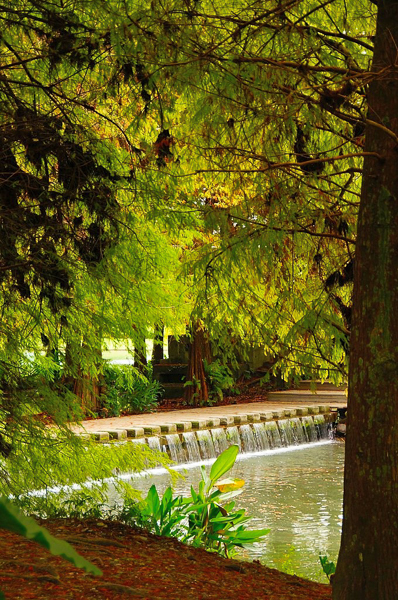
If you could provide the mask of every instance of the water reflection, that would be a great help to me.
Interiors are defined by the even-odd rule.
[[[311,578],[326,581],[320,572],[318,553],[326,554],[331,558],[336,558],[340,542],[342,511],[344,449],[340,443],[321,444],[314,444],[305,448],[298,447],[294,451],[244,457],[236,463],[231,473],[233,477],[243,478],[246,482],[243,493],[237,498],[237,506],[246,508],[248,515],[252,516],[251,528],[270,528],[271,532],[262,542],[242,551],[244,559],[260,559],[264,564]],[[161,493],[169,484],[169,477],[165,474],[157,474],[145,479],[133,479],[133,486],[146,491],[153,482]],[[200,478],[199,467],[192,467],[185,472],[186,478],[177,482],[175,489],[176,493],[187,493],[192,483],[196,487]]]

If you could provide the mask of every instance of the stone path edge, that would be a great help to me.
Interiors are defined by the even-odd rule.
[[[342,397],[338,402],[305,402],[301,401],[297,403],[287,402],[268,402],[254,403],[216,407],[207,407],[127,416],[85,421],[80,424],[71,425],[70,429],[77,435],[103,442],[141,438],[149,436],[158,436],[170,433],[179,433],[192,430],[209,429],[216,427],[238,425],[254,422],[268,421],[308,415],[327,414],[347,406],[346,399]]]

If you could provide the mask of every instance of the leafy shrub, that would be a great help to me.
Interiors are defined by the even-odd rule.
[[[246,530],[246,524],[251,518],[246,516],[244,509],[234,511],[235,503],[231,499],[242,492],[241,488],[244,484],[244,480],[230,479],[218,481],[235,463],[239,447],[234,445],[225,450],[214,463],[209,476],[202,465],[202,477],[197,493],[191,486],[191,495],[186,498],[182,496],[173,497],[171,486],[166,491],[161,499],[154,485],[150,489],[141,506],[134,503],[125,504],[122,516],[125,521],[132,522],[157,534],[177,538],[196,547],[201,547],[227,557],[231,555],[235,546],[243,547],[254,542],[269,533],[269,529],[257,530]]]
[[[116,366],[107,364],[104,370],[105,390],[102,396],[101,400],[104,412],[110,416],[118,416],[123,412],[149,412],[155,409],[162,391],[160,383],[152,378],[152,374],[150,366],[147,367],[145,375],[130,365]]]
[[[204,358],[204,368],[209,387],[209,396],[211,400],[223,400],[223,394],[226,390],[232,393],[239,393],[239,390],[236,386],[234,377],[229,367],[221,363],[218,359],[208,364]]]

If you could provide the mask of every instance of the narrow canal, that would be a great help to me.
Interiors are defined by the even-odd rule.
[[[237,497],[237,507],[244,507],[253,518],[249,525],[253,529],[266,527],[271,530],[266,538],[250,548],[241,550],[241,557],[250,560],[257,559],[268,566],[315,580],[327,582],[321,571],[318,555],[325,554],[331,559],[336,559],[339,550],[342,513],[344,446],[337,442],[322,442],[284,448],[257,454],[241,454],[230,475],[244,479],[246,483],[243,493]],[[196,489],[200,477],[200,466],[185,465],[178,468],[185,474],[185,479],[177,481],[175,493],[186,494],[192,484]],[[161,494],[169,484],[169,476],[164,473],[156,473],[145,479],[139,478],[132,481],[133,486],[144,491],[154,483]]]

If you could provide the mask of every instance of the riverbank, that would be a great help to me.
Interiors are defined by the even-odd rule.
[[[331,587],[267,568],[258,562],[244,562],[222,558],[204,550],[186,546],[174,539],[156,536],[139,529],[129,527],[116,522],[93,520],[82,521],[58,519],[43,523],[53,534],[70,541],[81,554],[99,567],[103,572],[102,577],[93,577],[58,557],[52,556],[37,544],[0,529],[0,588],[5,594],[6,599],[21,600],[35,599],[46,600],[116,600],[124,598],[139,598],[143,600],[254,600],[331,600]]]

